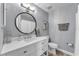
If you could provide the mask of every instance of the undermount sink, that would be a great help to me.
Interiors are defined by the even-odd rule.
[[[23,40],[27,42],[28,41],[33,41],[33,40],[37,38],[35,37],[30,37],[22,36],[20,37],[16,37],[12,38],[12,41],[22,41]]]
[[[36,39],[36,37],[30,37],[32,38],[27,38],[25,39],[24,37],[24,41],[28,42],[26,41],[32,41]]]

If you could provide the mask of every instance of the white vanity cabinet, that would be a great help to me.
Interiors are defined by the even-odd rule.
[[[29,45],[18,49],[12,51],[5,54],[3,55],[10,56],[27,56],[31,54],[32,53],[34,52],[32,51],[36,51],[36,44],[31,44],[33,45]],[[35,55],[34,53],[33,55]]]
[[[24,42],[24,46],[13,50],[2,54],[4,56],[41,56],[44,52],[45,54],[45,51],[47,56],[48,46],[48,38],[44,37],[46,38],[42,37],[44,38],[40,37],[38,38],[33,40],[33,41],[26,43],[27,44],[26,46]],[[13,49],[13,48],[10,49],[9,47],[10,50]],[[16,45],[12,46],[14,47]],[[17,42],[17,44],[18,44],[18,43]],[[22,43],[21,42],[21,44],[22,44]],[[17,45],[17,47],[18,47],[18,46]]]
[[[37,51],[38,49],[37,54],[37,55],[41,55],[45,52],[48,52],[48,39],[44,39],[46,40],[43,40],[37,43]]]

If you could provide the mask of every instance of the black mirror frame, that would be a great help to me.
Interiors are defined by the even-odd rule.
[[[30,34],[34,32],[35,30],[36,32],[37,23],[35,17],[29,13],[25,12],[22,12],[18,14],[17,15],[15,18],[15,19],[14,23],[16,28],[20,33],[25,34]],[[33,18],[35,22],[35,28],[32,32],[28,33],[25,33],[20,30],[17,26],[16,23],[16,21],[17,17],[21,14],[27,14],[33,17]]]

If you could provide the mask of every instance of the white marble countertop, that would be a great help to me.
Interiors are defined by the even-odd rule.
[[[21,48],[25,46],[30,45],[34,43],[38,42],[45,39],[46,38],[48,38],[48,36],[41,36],[43,37],[39,37],[31,38],[31,40],[26,40],[28,41],[23,40],[19,41],[14,41],[8,44],[4,44],[2,49],[1,54],[4,54],[11,51]]]

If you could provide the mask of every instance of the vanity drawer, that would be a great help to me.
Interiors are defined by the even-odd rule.
[[[33,51],[26,56],[37,56],[37,51],[35,51],[37,50]]]
[[[37,51],[38,49],[37,55],[41,55],[46,51],[48,50],[48,39],[45,39],[37,43]]]
[[[33,45],[29,45],[19,49],[9,52],[4,55],[9,56],[30,56],[28,55],[34,51],[36,51],[36,50],[35,46],[36,48],[36,44],[31,44]]]

